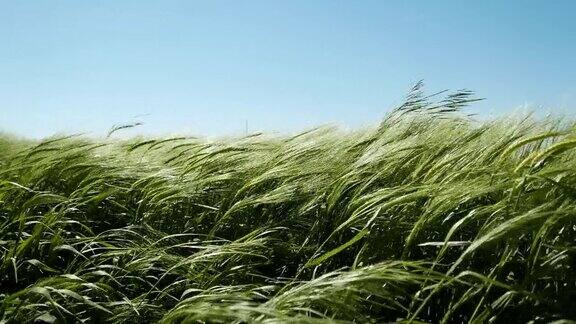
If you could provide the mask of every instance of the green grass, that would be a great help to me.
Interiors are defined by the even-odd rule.
[[[49,138],[39,142],[18,140],[5,136],[0,138],[0,317],[2,322],[65,322],[260,323],[388,322],[393,321],[434,322],[546,322],[576,318],[576,123],[567,119],[515,117],[479,122],[463,114],[460,109],[472,100],[468,92],[426,98],[416,86],[403,105],[389,114],[378,126],[350,132],[332,128],[318,128],[289,138],[260,134],[234,139],[210,140],[192,138],[99,140],[78,136]]]

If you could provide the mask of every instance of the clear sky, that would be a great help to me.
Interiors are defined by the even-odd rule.
[[[309,1],[246,1],[104,0],[100,1],[56,0],[0,1],[0,130],[32,137],[81,131],[100,136],[115,124],[139,121],[146,123],[138,131],[150,134],[188,133],[210,135],[243,133],[246,119],[250,130],[293,131],[320,124],[333,123],[354,127],[375,123],[394,105],[400,103],[407,89],[419,79],[424,79],[430,92],[445,89],[469,88],[488,100],[474,106],[472,111],[487,115],[510,111],[522,105],[532,105],[535,109],[568,112],[576,111],[576,1]]]

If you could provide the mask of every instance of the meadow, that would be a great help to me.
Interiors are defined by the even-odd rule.
[[[92,138],[85,136],[60,136],[37,141],[0,136],[0,323],[43,322],[51,323],[144,322],[177,323],[364,323],[403,322],[425,323],[498,322],[561,322],[576,318],[576,122],[568,118],[543,118],[523,115],[483,121],[467,115],[464,108],[474,100],[470,92],[462,91],[426,96],[417,85],[403,104],[389,113],[375,126],[350,131],[332,127],[321,127],[294,135],[253,134],[245,137],[213,139],[186,137],[158,138]]]

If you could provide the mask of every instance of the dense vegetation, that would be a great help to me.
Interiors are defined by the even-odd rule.
[[[403,105],[392,112],[376,127],[351,132],[323,127],[290,137],[257,134],[243,138],[214,140],[192,138],[96,140],[78,136],[50,138],[40,142],[20,141],[6,137],[0,141],[0,320],[7,322],[207,322],[211,323],[290,322],[316,323],[348,321],[481,322],[545,322],[576,318],[576,124],[566,119],[510,118],[479,122],[461,112],[461,108],[473,99],[464,91],[443,97],[425,97],[416,86]]]

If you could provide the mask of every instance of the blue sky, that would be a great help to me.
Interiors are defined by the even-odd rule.
[[[531,105],[533,109],[569,113],[576,109],[576,2],[572,1],[366,1],[152,1],[110,0],[94,1],[58,0],[14,1],[0,0],[0,130],[30,137],[41,137],[57,133],[86,132],[100,136],[115,124],[139,121],[146,123],[138,131],[150,134],[187,133],[209,135],[237,134],[243,132],[246,119],[250,130],[290,132],[321,124],[334,123],[352,127],[375,123],[392,107],[400,102],[407,89],[419,79],[424,79],[430,92],[445,89],[469,88],[487,99],[470,110],[487,116],[509,112],[522,105]]]

